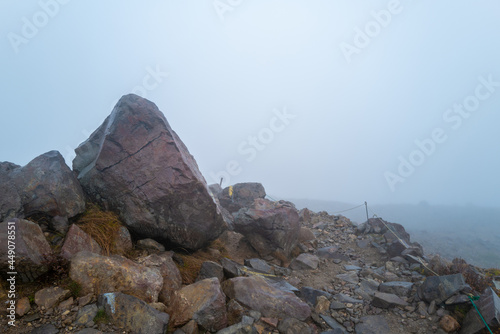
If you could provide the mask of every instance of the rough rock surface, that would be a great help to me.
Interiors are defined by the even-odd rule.
[[[179,270],[175,264],[172,258],[173,252],[165,252],[158,254],[153,254],[146,257],[138,259],[138,263],[143,265],[147,267],[157,268],[163,278],[163,285],[159,295],[158,300],[166,305],[170,304],[173,293],[178,290],[182,287],[182,280],[181,275]]]
[[[242,208],[248,208],[252,206],[255,199],[261,198],[261,199],[265,198],[266,194],[264,187],[261,183],[254,183],[250,182],[248,183],[239,183],[232,186],[231,185],[233,193],[230,197],[229,191],[229,187],[227,187],[218,193],[218,198],[221,205],[225,208],[231,213],[234,213],[238,211]]]
[[[189,249],[199,249],[218,237],[227,226],[223,220],[218,207],[213,199],[193,157],[189,153],[185,145],[171,128],[163,114],[159,111],[155,104],[138,96],[132,94],[123,96],[101,126],[83,143],[75,150],[77,155],[73,162],[73,166],[86,193],[94,200],[117,213],[134,234],[140,238],[150,238],[167,243],[171,243]]]
[[[156,302],[163,285],[163,279],[158,269],[148,267],[141,265],[121,256],[116,255],[108,257],[84,251],[75,255],[71,260],[70,273],[71,279],[80,284],[82,288],[82,293],[94,293],[123,292],[137,297],[147,302]]]
[[[250,243],[257,251],[264,258],[277,252],[289,257],[292,250],[297,246],[300,233],[300,227],[298,214],[295,208],[282,203],[276,203],[263,199],[256,199],[251,208],[243,208],[235,214],[235,220],[234,225],[236,231],[246,236]]]
[[[269,285],[262,277],[255,276],[249,277],[239,277],[228,280],[223,283],[223,289],[225,293],[229,298],[234,299],[243,305],[260,312],[266,317],[275,317],[279,318],[290,317],[303,321],[307,319],[310,315],[311,311],[308,305],[291,293],[284,292]]]
[[[218,279],[214,277],[202,280],[183,288],[176,292],[169,309],[171,316],[171,324],[176,327],[187,323],[192,319],[196,321],[198,325],[205,329],[213,332],[221,329],[227,327],[226,297],[223,293]]]
[[[165,334],[168,328],[169,315],[158,311],[141,300],[133,296],[117,292],[119,293],[108,293],[104,294],[99,297],[99,305],[104,307],[106,313],[112,320],[115,324],[128,330],[136,334]]]
[[[2,196],[0,200],[0,221],[15,217],[22,218],[39,213],[55,216],[72,217],[84,211],[85,207],[84,195],[81,186],[59,152],[51,151],[37,157],[23,167],[7,162],[0,163],[0,192]]]
[[[15,218],[10,220],[13,224],[6,222],[0,223],[0,257],[5,260],[0,262],[0,270],[5,273],[10,271],[7,266],[8,264],[8,250],[9,232],[15,231],[15,267],[21,280],[25,282],[33,281],[48,270],[47,263],[51,257],[52,251],[49,244],[45,238],[39,225],[30,221]]]
[[[64,244],[62,246],[60,255],[65,258],[69,259],[79,252],[82,251],[87,251],[98,254],[102,254],[102,250],[98,243],[94,240],[86,233],[75,224],[72,224],[65,238]]]

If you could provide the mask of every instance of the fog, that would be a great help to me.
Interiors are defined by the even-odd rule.
[[[156,103],[195,158],[208,183],[218,182],[224,177],[223,186],[246,181],[262,182],[271,197],[304,198],[352,203],[397,204],[416,204],[424,200],[433,205],[460,205],[499,206],[500,80],[500,1],[372,1],[363,3],[351,1],[244,0],[73,1],[53,0],[25,1],[5,0],[0,3],[0,87],[1,101],[0,160],[24,165],[38,155],[51,150],[59,150],[70,167],[75,148],[99,126],[122,95],[136,93]]]

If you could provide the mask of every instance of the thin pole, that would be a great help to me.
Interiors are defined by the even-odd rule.
[[[364,202],[366,211],[367,221],[368,223],[369,218],[367,206],[367,202],[366,201]]]

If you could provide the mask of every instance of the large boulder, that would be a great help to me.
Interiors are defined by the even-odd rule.
[[[195,160],[179,137],[171,128],[164,115],[160,112],[155,104],[136,95],[131,94],[122,97],[114,108],[111,114],[95,132],[75,150],[76,156],[73,162],[73,167],[85,191],[91,198],[110,210],[117,212],[123,221],[138,239],[151,238],[163,243],[176,245],[191,250],[199,249],[218,237],[227,227],[216,204],[209,191],[205,180],[199,170]]]
[[[418,288],[418,294],[421,299],[429,303],[434,301],[439,304],[445,301],[449,298],[463,291],[468,292],[471,290],[470,286],[466,283],[462,274],[452,274],[454,275],[438,276],[431,276],[427,277],[423,284]]]
[[[119,293],[106,293],[99,296],[98,300],[99,306],[103,307],[106,314],[114,324],[133,333],[140,334],[162,334],[167,332],[169,321],[169,315],[165,313],[158,311],[143,301],[133,296],[117,292]]]
[[[51,248],[38,224],[26,220],[14,218],[7,222],[0,223],[0,257],[5,260],[0,262],[0,270],[5,273],[13,271],[9,269],[9,260],[12,260],[8,253],[9,249],[15,250],[15,262],[13,266],[23,282],[31,282],[41,275],[47,272],[49,263],[52,256]],[[15,239],[11,240],[14,236],[13,231],[15,231]]]
[[[37,157],[23,167],[7,162],[0,163],[0,192],[2,196],[0,200],[0,221],[15,217],[22,218],[41,213],[53,216],[72,217],[84,211],[85,207],[85,201],[82,189],[74,174],[66,164],[64,159],[58,151],[51,151]]]
[[[496,330],[500,329],[500,299],[492,288],[487,288],[485,291],[475,303],[485,321],[492,330]],[[485,327],[484,323],[475,309],[476,308],[472,308],[467,314],[463,323],[460,334],[471,334],[480,333]]]
[[[226,297],[223,293],[218,279],[214,277],[202,280],[187,286],[176,292],[174,297],[170,306],[171,321],[171,325],[175,327],[181,326],[189,322],[191,319],[196,321],[198,325],[206,330],[214,332],[227,327]]]
[[[233,213],[238,211],[242,208],[247,208],[252,206],[255,199],[261,198],[261,199],[265,198],[266,194],[264,187],[261,183],[250,182],[248,183],[239,183],[229,187],[224,188],[223,190],[218,193],[218,197],[220,204],[230,212]],[[229,193],[231,189],[232,193]]]
[[[248,277],[238,277],[227,280],[222,284],[223,291],[230,299],[234,299],[239,303],[253,310],[259,311],[264,317],[285,318],[291,317],[303,321],[307,319],[311,314],[311,310],[308,305],[297,297],[292,293],[283,291],[269,285],[265,279],[259,276],[252,276]]]
[[[85,251],[82,251],[74,256],[71,261],[70,270],[70,278],[82,286],[82,293],[86,294],[91,293],[95,294],[113,292],[121,292],[129,294],[141,299],[149,303],[157,301],[160,292],[163,286],[163,280],[159,269],[144,266],[136,263],[124,257],[117,255],[107,257]]]
[[[244,234],[254,249],[258,252],[261,257],[267,257],[279,253],[288,258],[290,257],[292,251],[298,244],[300,233],[299,217],[295,208],[284,203],[276,203],[263,199],[256,199],[251,208],[243,208],[235,214],[235,231]]]

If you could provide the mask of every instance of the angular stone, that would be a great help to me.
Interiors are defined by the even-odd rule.
[[[247,324],[242,322],[240,323],[239,323],[223,329],[217,332],[217,334],[259,334],[258,330],[251,324]]]
[[[173,252],[165,252],[158,254],[153,254],[146,257],[138,259],[138,263],[150,268],[156,268],[160,273],[163,278],[163,285],[158,297],[158,300],[166,305],[169,305],[174,292],[178,290],[182,287],[182,278],[179,270],[172,258]]]
[[[336,300],[345,304],[349,303],[354,304],[362,304],[363,302],[363,300],[357,299],[342,293],[334,295],[334,297]]]
[[[390,282],[381,283],[378,290],[381,292],[387,293],[394,294],[400,297],[407,297],[410,295],[412,288],[414,284],[410,282],[397,281],[394,281]]]
[[[245,310],[238,302],[233,299],[231,299],[227,304],[227,312],[228,324],[231,325],[237,324],[237,323],[241,322],[243,314],[244,314]]]
[[[227,278],[231,278],[238,277],[240,274],[240,270],[243,266],[240,264],[234,261],[227,258],[222,258],[220,261],[223,268],[224,273]]]
[[[385,317],[381,315],[373,315],[371,316],[366,316],[361,318],[359,323],[355,325],[356,334],[387,334],[392,333],[388,323]]]
[[[77,314],[75,320],[76,325],[89,326],[93,323],[93,320],[96,316],[98,312],[98,308],[96,304],[90,304],[80,309]]]
[[[301,334],[313,334],[313,330],[305,323],[298,320],[294,318],[287,318],[279,322],[278,331],[279,329],[280,333]]]
[[[317,256],[328,259],[345,261],[349,261],[350,259],[348,256],[338,252],[338,248],[334,246],[330,246],[332,247],[326,247],[318,249],[317,254]]]
[[[481,314],[486,322],[492,330],[500,329],[500,299],[493,289],[489,287],[485,291],[480,297],[479,300],[474,301]],[[464,320],[460,334],[473,334],[478,333],[486,327],[478,315],[476,309],[472,308],[467,314]]]
[[[345,327],[338,323],[336,320],[329,316],[325,315],[320,315],[321,318],[333,329],[334,333],[343,334],[347,334]]]
[[[303,302],[292,293],[288,293],[272,287],[261,277],[255,276],[249,277],[238,277],[225,281],[222,286],[225,293],[228,297],[234,299],[243,305],[251,309],[261,312],[264,317],[275,317],[279,318],[292,317],[297,319],[303,321],[310,316],[311,311],[308,305]]]
[[[318,268],[319,262],[319,258],[316,256],[311,254],[305,253],[303,253],[293,260],[289,267],[294,270],[314,270]]]
[[[206,261],[202,263],[197,279],[196,280],[196,281],[200,281],[205,279],[214,277],[218,279],[221,283],[224,278],[224,272],[223,267],[219,264],[212,261]]]
[[[50,324],[46,324],[34,329],[29,333],[32,334],[58,334],[59,332],[59,331],[54,325]]]
[[[15,268],[22,281],[26,282],[33,281],[41,275],[47,272],[48,268],[47,264],[51,256],[52,252],[51,248],[38,224],[25,220],[15,218],[7,222],[0,223],[0,245],[6,245],[0,248],[0,258],[5,259],[0,262],[0,270],[5,273],[11,271],[8,267],[8,240],[9,232],[15,231]]]
[[[22,297],[16,304],[16,314],[20,317],[24,316],[31,308],[29,300],[27,297]]]
[[[408,305],[408,303],[401,299],[401,298],[394,294],[384,293],[380,292],[376,292],[371,303],[373,306],[386,309],[389,308],[397,306],[403,306],[403,307]]]
[[[274,269],[265,261],[261,259],[255,258],[253,259],[246,259],[244,262],[246,266],[250,267],[259,271],[263,273],[270,274],[274,274]]]
[[[351,271],[344,274],[340,274],[335,276],[340,279],[349,283],[355,284],[359,283],[359,278],[358,273],[354,271]]]
[[[191,320],[195,320],[198,324],[205,329],[213,332],[221,329],[227,327],[226,297],[222,291],[218,278],[209,278],[187,286],[176,292],[169,307],[171,318],[171,325],[177,327],[185,324]]]
[[[86,251],[98,254],[102,254],[102,250],[98,243],[91,237],[75,224],[72,224],[65,238],[64,244],[62,246],[60,255],[66,259],[70,259],[76,254],[81,251]]]
[[[114,254],[118,254],[122,255],[127,253],[129,250],[133,249],[133,245],[130,233],[126,227],[125,226],[121,226],[118,231],[114,244],[112,248],[112,253]]]
[[[63,311],[70,309],[73,304],[74,300],[73,297],[71,297],[67,299],[59,304],[58,309],[58,310]]]
[[[319,296],[316,301],[315,310],[316,313],[321,314],[325,314],[330,308],[330,301],[324,296]]]
[[[85,207],[85,200],[81,186],[59,152],[51,151],[37,157],[23,167],[6,162],[0,164],[0,191],[3,195],[0,200],[0,221],[16,217],[23,218],[38,213],[43,213],[53,217],[55,216],[72,217],[84,211]]]
[[[225,208],[231,213],[236,212],[243,208],[248,208],[252,206],[255,199],[264,199],[266,195],[265,189],[261,183],[239,183],[232,186],[232,196],[230,196],[229,191],[229,187],[227,187],[220,192],[218,196],[219,201],[221,205]]]
[[[448,333],[457,331],[460,327],[460,325],[456,319],[449,315],[444,315],[439,322],[440,327],[446,332]]]
[[[83,251],[77,254],[72,258],[70,268],[70,278],[82,286],[82,293],[86,294],[89,293],[126,292],[139,298],[147,302],[156,302],[163,285],[163,279],[158,269],[144,266],[118,255],[108,257]]]
[[[99,306],[104,307],[106,313],[111,319],[116,326],[125,328],[127,330],[137,334],[165,334],[168,328],[169,315],[158,311],[141,300],[133,296],[128,295],[118,292],[113,293],[106,293],[99,296]]]
[[[178,136],[170,127],[165,117],[153,103],[136,95],[131,94],[122,97],[106,120],[89,138],[76,149],[76,157],[73,162],[73,168],[78,175],[79,180],[89,197],[106,208],[117,212],[122,220],[137,238],[152,238],[162,243],[175,245],[188,249],[195,250],[207,245],[221,234],[227,227],[202,175],[194,159]]]
[[[298,215],[296,209],[290,206],[276,202],[272,202],[264,199],[256,199],[251,208],[243,208],[234,215],[235,219],[234,223],[235,231],[245,235],[249,242],[257,251],[261,257],[274,256],[278,253],[287,258],[290,257],[291,252],[298,244],[298,240],[300,232],[300,227]]]
[[[423,300],[429,303],[434,300],[439,304],[443,302],[455,294],[463,291],[470,290],[470,288],[465,282],[464,278],[462,274],[453,274],[455,275],[437,276],[431,276],[427,277],[423,284],[419,287],[418,292],[419,297]]]
[[[148,238],[146,239],[138,240],[136,246],[136,248],[146,250],[161,252],[165,252],[165,248],[162,244],[152,239]]]
[[[70,294],[70,290],[65,290],[59,287],[52,287],[50,288],[45,288],[36,292],[34,300],[39,307],[44,307],[46,310],[55,306],[61,301],[67,298]]]
[[[332,295],[329,293],[325,291],[315,289],[311,287],[303,287],[301,288],[300,289],[300,294],[299,296],[304,300],[311,305],[315,305],[318,297],[323,296],[330,300],[331,298],[332,300]]]

